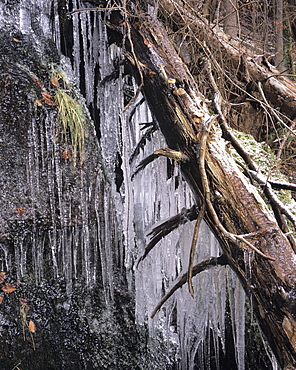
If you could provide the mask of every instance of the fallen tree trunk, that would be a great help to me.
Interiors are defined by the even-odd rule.
[[[226,148],[226,142],[222,137],[218,122],[222,117],[210,115],[205,98],[200,94],[194,80],[172,46],[161,23],[155,19],[139,18],[132,26],[128,25],[130,36],[127,41],[131,52],[129,59],[132,63],[143,93],[166,139],[169,149],[157,152],[179,161],[184,176],[193,191],[199,209],[205,206],[205,219],[218,239],[228,263],[235,270],[247,293],[252,296],[255,311],[262,330],[280,365],[284,368],[296,367],[296,286],[295,255],[288,239],[279,226],[275,218],[265,205],[256,189],[248,181],[238,168],[234,160]],[[201,144],[209,123],[213,124],[205,144]],[[246,265],[245,252],[252,253],[250,265]],[[204,167],[200,166],[202,152],[204,156]]]
[[[208,51],[214,55],[219,51],[221,57],[220,61],[222,65],[216,65],[217,69],[223,73],[222,68],[223,62],[227,61],[233,71],[232,75],[225,74],[225,77],[229,79],[230,83],[235,83],[236,79],[243,81],[246,84],[252,81],[256,86],[260,81],[265,96],[270,103],[274,104],[275,108],[292,120],[296,117],[296,86],[289,78],[282,74],[267,61],[273,56],[256,48],[256,46],[242,40],[233,38],[222,31],[215,25],[209,23],[200,13],[196,14],[191,13],[193,9],[184,4],[180,4],[180,0],[167,0],[160,2],[164,12],[169,9],[169,16],[178,28],[187,27],[190,33],[198,38],[198,43],[201,49],[205,41]],[[247,90],[251,93],[259,90],[250,85]]]

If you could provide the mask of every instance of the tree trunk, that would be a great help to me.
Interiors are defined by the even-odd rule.
[[[181,158],[181,169],[195,196],[199,209],[206,202],[207,206],[205,219],[218,239],[229,264],[235,270],[248,294],[252,296],[254,307],[260,326],[280,364],[284,368],[296,366],[296,320],[295,255],[287,238],[281,230],[254,187],[250,185],[240,171],[226,148],[226,142],[222,137],[216,118],[210,132],[205,155],[205,171],[210,190],[210,199],[206,197],[204,176],[200,164],[200,155],[203,149],[201,142],[206,126],[213,118],[209,113],[205,99],[199,92],[195,82],[185,65],[181,61],[170,42],[162,25],[155,18],[152,22],[146,20],[135,23],[131,29],[132,50],[137,73],[142,86],[142,90],[166,140],[170,149],[178,152],[177,160]],[[282,89],[288,89],[273,77],[266,80],[266,76],[271,73],[266,67],[258,65],[250,56],[248,67],[254,78],[265,80],[264,87],[269,96],[281,94]],[[213,32],[213,40],[223,46],[232,59],[239,61],[240,53],[222,34]],[[249,243],[271,258],[266,258],[251,250],[243,240],[229,237],[229,235],[245,235]],[[290,110],[296,113],[295,87],[293,87]],[[246,265],[244,256],[247,251],[253,255],[250,265]],[[282,106],[287,106],[283,101]]]
[[[224,4],[225,15],[224,18],[224,29],[225,33],[232,37],[237,37],[238,35],[238,22],[237,11],[236,7],[237,5],[235,0],[224,0],[223,4]]]
[[[275,64],[277,68],[281,73],[285,70],[284,61],[284,43],[283,26],[284,28],[283,21],[283,0],[274,1],[275,16],[274,20],[275,26]]]

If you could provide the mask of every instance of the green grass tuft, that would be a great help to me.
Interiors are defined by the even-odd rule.
[[[68,94],[68,92],[61,88],[57,88],[55,95],[55,99],[57,106],[59,114],[59,120],[61,127],[67,146],[70,144],[72,147],[72,153],[74,164],[79,156],[81,162],[83,161],[84,145],[85,115],[82,105],[76,100]],[[70,143],[68,142],[68,138],[70,139]]]

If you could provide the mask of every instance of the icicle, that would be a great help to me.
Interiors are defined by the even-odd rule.
[[[32,29],[31,28],[31,14],[30,10],[28,6],[30,4],[27,4],[20,7],[19,23],[20,22],[19,26],[20,30],[24,33],[31,33]]]
[[[231,319],[234,339],[235,351],[236,362],[239,370],[244,370],[245,343],[245,293],[238,279],[233,271],[229,269],[228,278],[228,290],[230,309]]]

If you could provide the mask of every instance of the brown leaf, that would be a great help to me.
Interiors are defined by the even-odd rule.
[[[6,278],[6,274],[4,272],[0,272],[0,284],[3,283]]]
[[[186,91],[182,88],[178,88],[177,91],[177,95],[182,95],[186,94]]]
[[[5,293],[11,293],[15,291],[16,289],[17,288],[10,283],[5,283],[3,287],[2,286],[2,291]]]
[[[34,82],[36,82],[41,89],[43,88],[43,86],[40,80],[37,76],[34,75],[30,77],[32,78]]]
[[[57,78],[56,77],[52,77],[50,80],[53,85],[57,87],[61,86],[60,85]]]
[[[36,326],[32,320],[30,320],[28,326],[28,328],[31,333],[35,333],[36,327]]]
[[[42,107],[42,102],[39,100],[35,100],[35,104],[40,107],[41,105]]]
[[[3,295],[0,295],[0,304],[2,304],[3,300]]]
[[[69,150],[64,150],[62,153],[62,157],[65,159],[69,159],[71,156],[71,151]]]
[[[23,298],[19,298],[20,303],[24,305],[28,303],[28,300]]]
[[[139,65],[144,68],[148,69],[147,65],[143,63],[142,63],[139,61],[138,60]]]
[[[20,207],[21,208],[16,208],[14,212],[16,215],[22,215],[25,211],[25,209]]]
[[[197,117],[194,117],[193,120],[195,123],[200,123],[201,122],[201,118]]]
[[[41,92],[41,93],[46,104],[51,105],[56,105],[55,101],[54,101],[52,96],[48,92],[44,92],[45,91]]]
[[[21,41],[19,39],[15,38],[13,38],[13,41],[17,42]]]
[[[202,136],[201,132],[198,132],[197,135],[197,140],[199,140],[200,141]]]

